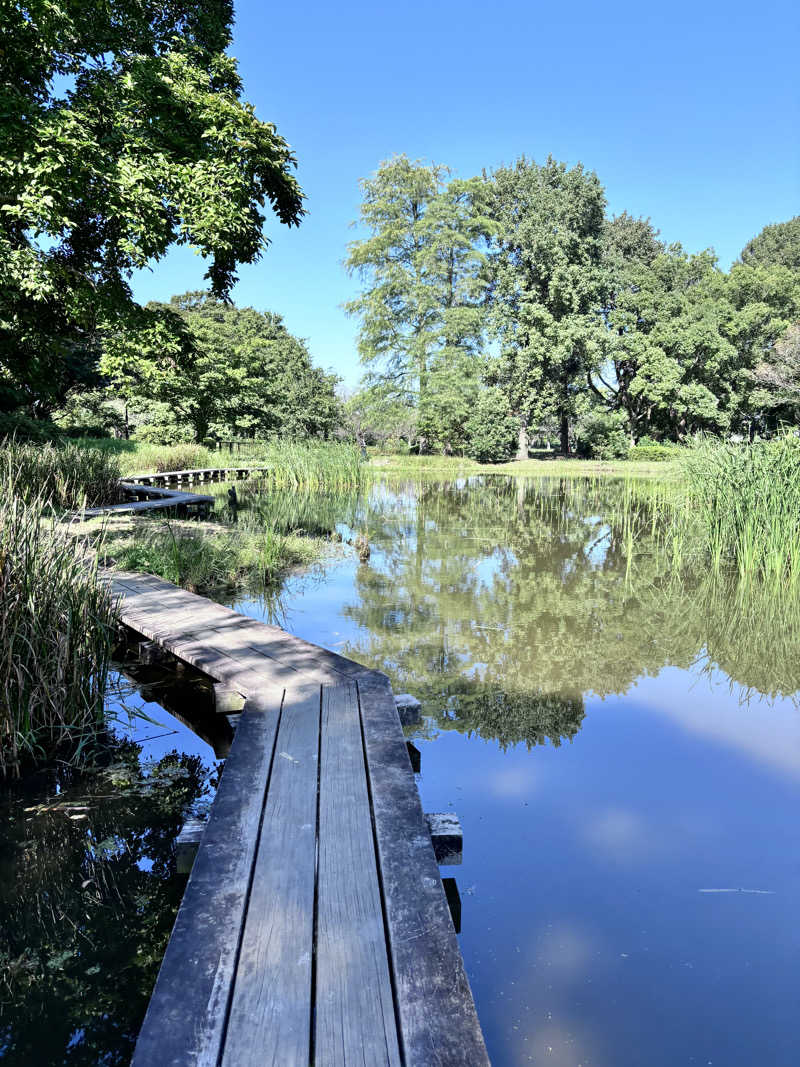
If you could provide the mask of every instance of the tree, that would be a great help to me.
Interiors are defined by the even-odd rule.
[[[770,365],[776,345],[793,322],[800,317],[800,273],[782,265],[752,264],[734,264],[727,279],[727,297],[733,308],[733,316],[727,328],[727,335],[736,347],[739,359],[730,379],[730,425],[739,432],[747,432],[751,438],[760,430],[766,429],[766,421],[789,415],[765,390],[765,378],[753,375],[756,367]]]
[[[492,323],[501,351],[491,370],[491,381],[501,386],[519,423],[519,458],[528,458],[528,428],[558,418],[562,451],[569,453],[570,420],[575,414],[575,397],[586,388],[587,370],[599,360],[601,332],[596,318],[602,295],[601,255],[605,197],[597,176],[579,165],[570,169],[550,158],[542,166],[522,157],[513,166],[501,168],[490,176],[491,213],[496,226],[493,245],[494,277],[492,300]]]
[[[741,254],[742,262],[749,265],[780,265],[793,270],[800,270],[800,214],[787,221],[767,226],[746,245]]]
[[[607,236],[606,264],[609,298],[603,316],[607,331],[607,368],[598,368],[588,376],[594,395],[610,411],[623,411],[632,442],[643,436],[681,438],[700,429],[716,433],[729,427],[736,402],[735,379],[740,357],[730,335],[735,310],[729,299],[726,276],[717,267],[713,251],[688,256],[678,243],[660,251],[646,241],[638,245],[645,253],[624,254],[625,243],[616,241],[613,223]]]
[[[0,170],[4,175],[0,224],[0,403],[5,411],[23,408],[31,417],[44,418],[75,384],[95,384],[97,357],[110,334],[119,352],[134,353],[149,331],[149,344],[156,347],[168,320],[143,313],[133,302],[129,282],[132,271],[161,258],[172,244],[191,244],[210,262],[207,274],[214,295],[225,296],[235,280],[237,264],[254,262],[264,250],[265,205],[270,204],[282,224],[297,224],[303,214],[302,194],[292,173],[294,158],[286,142],[241,99],[242,87],[235,60],[227,54],[233,17],[231,0],[172,0],[35,1],[6,7],[0,26],[0,107],[4,116],[0,134]]]
[[[483,463],[490,462],[494,463],[508,461],[513,453],[517,437],[518,425],[517,421],[509,411],[507,398],[498,387],[489,387],[480,393],[466,421],[465,429],[467,454],[472,458]]]
[[[775,346],[754,369],[753,376],[757,391],[757,398],[766,409],[795,423],[800,422],[800,321],[790,326],[786,333]]]
[[[410,451],[417,434],[418,410],[395,398],[392,390],[377,384],[341,396],[339,435],[354,441],[363,449],[369,444],[384,444],[390,440],[405,441]]]
[[[169,305],[150,305],[148,309],[164,321],[173,319],[168,333],[181,341],[156,353],[148,349],[135,359],[104,353],[102,369],[132,401],[147,410],[155,400],[168,414],[166,425],[178,428],[178,438],[201,440],[206,438],[265,437],[277,434],[292,438],[314,436],[329,437],[339,416],[334,390],[337,379],[313,366],[306,345],[288,332],[279,315],[238,307],[206,292],[192,292],[173,297]]]
[[[372,379],[393,390],[394,396],[423,410],[437,366],[448,368],[479,353],[484,333],[484,300],[486,289],[486,259],[479,245],[491,227],[483,212],[483,186],[478,180],[446,182],[447,168],[411,161],[403,154],[381,164],[374,176],[361,183],[363,193],[360,220],[369,235],[350,244],[346,267],[363,281],[362,295],[345,305],[348,313],[360,317],[359,350],[362,361],[372,369]]]

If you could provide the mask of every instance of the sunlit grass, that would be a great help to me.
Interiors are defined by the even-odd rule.
[[[275,487],[340,489],[358,487],[364,483],[366,471],[358,449],[351,445],[334,442],[312,441],[307,442],[249,441],[237,446],[234,451],[209,449],[199,445],[160,446],[129,441],[96,440],[87,438],[78,443],[82,450],[116,456],[124,475],[180,470],[245,466],[262,466],[267,468],[261,478]]]
[[[676,464],[671,462],[605,461],[574,459],[531,459],[498,464],[482,464],[466,458],[431,455],[392,456],[374,456],[369,463],[371,469],[381,474],[392,475],[431,477],[455,476],[478,473],[488,473],[531,477],[580,477],[593,476],[616,477],[655,477],[666,479],[676,475]]]
[[[120,466],[118,458],[110,452],[89,450],[72,444],[59,445],[21,442],[10,439],[0,444],[0,478],[4,487],[13,484],[13,493],[27,501],[37,501],[40,506],[47,506],[58,511],[117,501]]]

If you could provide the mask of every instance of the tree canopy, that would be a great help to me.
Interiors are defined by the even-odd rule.
[[[750,265],[783,266],[795,270],[800,270],[800,214],[785,222],[768,225],[746,245],[741,254],[742,262]]]
[[[156,355],[147,349],[134,359],[105,355],[100,365],[112,382],[142,414],[147,430],[160,439],[193,440],[281,436],[291,438],[314,436],[328,437],[337,421],[338,409],[334,389],[337,379],[314,366],[304,342],[290,334],[279,315],[236,306],[206,292],[190,292],[172,298],[169,305],[148,304],[148,310],[169,324],[169,336],[178,339]]]
[[[34,0],[24,5],[6,5],[0,25],[0,168],[3,174],[0,255],[0,410],[22,409],[31,418],[44,418],[72,386],[96,380],[98,357],[110,339],[119,357],[147,345],[158,347],[171,320],[139,309],[131,297],[131,272],[161,258],[173,244],[189,244],[208,260],[207,278],[214,296],[225,297],[235,280],[237,264],[257,261],[267,243],[263,229],[269,207],[285,225],[297,225],[303,213],[302,194],[292,171],[296,162],[286,141],[244,101],[236,61],[228,54],[233,16],[231,0],[66,0]]]

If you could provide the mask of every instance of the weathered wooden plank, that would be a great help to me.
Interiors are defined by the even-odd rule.
[[[350,684],[323,688],[320,784],[318,898],[315,988],[316,1000],[314,1047],[316,1066],[360,1064],[400,1066],[400,1058],[380,891],[378,881],[356,687]]]
[[[251,892],[237,969],[222,1063],[224,1067],[305,1067],[309,1064],[314,924],[318,765],[320,717],[320,689],[318,685],[309,692],[286,693],[271,780],[265,808]]]
[[[131,1067],[217,1067],[231,986],[260,823],[280,715],[280,696],[269,701],[249,700],[240,721],[204,835],[203,846],[195,862],[135,1050]]]
[[[452,923],[389,682],[373,675],[358,682],[378,855],[400,1027],[406,1067],[484,1067],[489,1061]]]

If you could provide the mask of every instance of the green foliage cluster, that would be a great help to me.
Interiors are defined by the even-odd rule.
[[[164,353],[156,360],[148,350],[133,359],[126,353],[115,359],[106,353],[101,363],[110,380],[128,399],[140,423],[136,436],[157,443],[278,437],[289,439],[330,436],[338,417],[338,406],[333,390],[338,379],[313,366],[305,344],[290,334],[278,315],[238,307],[203,291],[174,296],[169,305],[148,305],[172,326],[174,336],[180,339],[166,359]]]
[[[481,392],[465,425],[466,439],[466,454],[471,458],[482,463],[498,463],[506,461],[513,455],[517,442],[519,424],[509,411],[506,397],[499,388],[493,387]]]
[[[162,258],[172,245],[192,245],[209,263],[207,277],[213,295],[224,298],[235,281],[237,264],[256,262],[267,244],[263,231],[269,205],[283,225],[297,224],[303,213],[302,194],[293,175],[294,155],[272,124],[259,120],[245,101],[235,59],[228,54],[234,12],[230,0],[170,0],[116,0],[61,4],[48,0],[5,6],[0,25],[0,112],[0,170],[4,175],[0,221],[0,413],[40,421],[63,402],[71,389],[97,385],[99,374],[111,374],[149,353],[155,362],[180,349],[174,318],[159,308],[142,309],[131,298],[130,273]]]
[[[100,583],[89,554],[61,528],[41,518],[48,501],[44,497],[29,493],[27,502],[17,493],[6,455],[0,498],[0,685],[0,775],[16,773],[24,762],[52,758],[79,759],[87,743],[101,728],[104,721],[104,699],[110,663],[114,616],[110,592]]]
[[[629,457],[632,452],[623,414],[619,412],[608,413],[602,410],[594,410],[584,419],[581,430],[579,453],[587,457],[605,460],[623,459]]]
[[[465,425],[486,387],[500,387],[518,424],[518,459],[527,458],[530,436],[559,439],[561,450],[622,456],[624,435],[629,446],[644,438],[680,443],[699,433],[754,436],[773,433],[782,421],[797,420],[800,409],[800,370],[796,334],[800,311],[799,220],[768,227],[749,244],[729,273],[719,269],[713,250],[690,255],[679,244],[665,245],[650,221],[624,213],[608,219],[603,189],[596,175],[579,165],[571,168],[548,157],[542,165],[526,158],[469,181],[447,180],[447,169],[400,156],[383,163],[366,183],[360,221],[367,234],[350,246],[348,266],[362,280],[362,294],[347,307],[360,321],[359,346],[371,394],[407,410],[408,440],[422,450],[469,453]]]
[[[682,449],[676,445],[662,442],[658,442],[643,438],[628,450],[627,457],[631,460],[645,462],[668,462],[676,459],[682,454]]]

